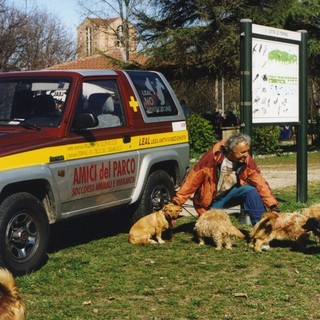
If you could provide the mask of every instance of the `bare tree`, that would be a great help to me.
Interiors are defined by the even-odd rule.
[[[75,57],[75,45],[68,34],[66,30],[56,19],[45,13],[37,13],[29,24],[26,25],[23,31],[23,34],[27,35],[28,42],[25,47],[24,56],[27,62],[25,66],[26,69],[35,69],[48,67],[58,63],[67,61]]]
[[[97,0],[89,2],[85,0],[79,0],[78,3],[82,10],[85,16],[93,17],[103,19],[105,26],[113,31],[117,37],[119,42],[124,49],[125,53],[125,62],[129,61],[130,55],[130,25],[134,19],[134,12],[137,6],[141,5],[143,2],[143,0]],[[120,34],[118,29],[112,29],[112,25],[108,24],[108,19],[115,16],[120,18],[122,22],[122,31]]]
[[[45,13],[41,13],[34,9],[28,12],[24,12],[14,7],[7,6],[5,0],[0,0],[0,43],[2,44],[0,48],[0,71],[6,71],[21,70],[42,69],[52,65],[72,59],[75,54],[75,44],[71,39],[66,30],[57,19]]]
[[[24,39],[21,39],[21,33],[17,31],[26,25],[28,21],[26,15],[22,15],[18,10],[6,7],[3,1],[1,5],[0,18],[0,43],[2,44],[0,48],[0,69],[3,71],[18,70],[17,66],[19,63],[20,55],[23,50],[24,43]]]

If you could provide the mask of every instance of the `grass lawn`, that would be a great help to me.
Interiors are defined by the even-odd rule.
[[[127,213],[119,213],[93,215],[54,226],[47,262],[41,269],[29,275],[18,277],[17,281],[27,307],[27,319],[33,320],[54,319],[90,320],[95,319],[180,319],[301,319],[305,320],[320,319],[320,245],[313,237],[304,252],[296,252],[292,250],[289,242],[274,242],[270,251],[257,254],[247,247],[244,240],[236,240],[232,251],[225,250],[217,252],[211,244],[199,247],[193,233],[195,219],[190,216],[179,218],[174,231],[173,240],[163,245],[131,245],[126,241],[129,228],[129,218]],[[295,203],[295,187],[290,187],[275,191],[276,196],[280,198],[282,211],[292,211],[320,201],[320,182],[308,186],[308,204]],[[232,214],[233,223],[246,232],[250,232],[250,226],[240,224]],[[281,165],[282,161],[289,161],[290,155],[283,159],[278,157],[274,165]]]

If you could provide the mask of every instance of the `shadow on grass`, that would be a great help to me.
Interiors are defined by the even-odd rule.
[[[66,248],[90,242],[91,241],[114,236],[123,233],[128,233],[131,226],[131,214],[126,210],[115,209],[102,212],[101,213],[91,214],[87,216],[79,217],[58,223],[51,226],[50,243],[49,242],[48,254]]]
[[[193,230],[195,225],[195,220],[194,222],[190,222],[182,224],[181,224],[178,226],[174,228],[174,233],[181,233],[181,232],[193,234]]]
[[[320,254],[320,248],[319,244],[311,246],[310,246],[306,248],[303,252],[304,253],[309,255]]]
[[[320,248],[319,243],[313,240],[309,240],[307,243],[306,247],[303,249],[301,249],[297,248],[296,243],[293,241],[285,240],[279,241],[281,240],[272,240],[270,244],[271,248],[288,248],[292,251],[295,252],[299,252],[305,254],[311,255],[320,253]]]

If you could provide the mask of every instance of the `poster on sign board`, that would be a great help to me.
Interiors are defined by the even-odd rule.
[[[252,29],[253,36],[252,37],[252,123],[280,123],[299,122],[299,46],[301,38],[301,33],[292,31],[279,29],[253,24]]]
[[[299,46],[295,44],[273,41],[262,39],[252,38],[252,117],[253,123],[294,122],[299,121]]]

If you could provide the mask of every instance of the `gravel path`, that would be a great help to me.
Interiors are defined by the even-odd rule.
[[[292,166],[289,165],[285,166],[281,166],[281,168],[277,167],[276,170],[270,165],[266,166],[259,166],[262,173],[264,177],[269,183],[271,189],[278,189],[284,187],[296,185],[297,174],[296,165]],[[309,165],[307,170],[308,174],[308,182],[320,182],[320,164],[318,165]]]

